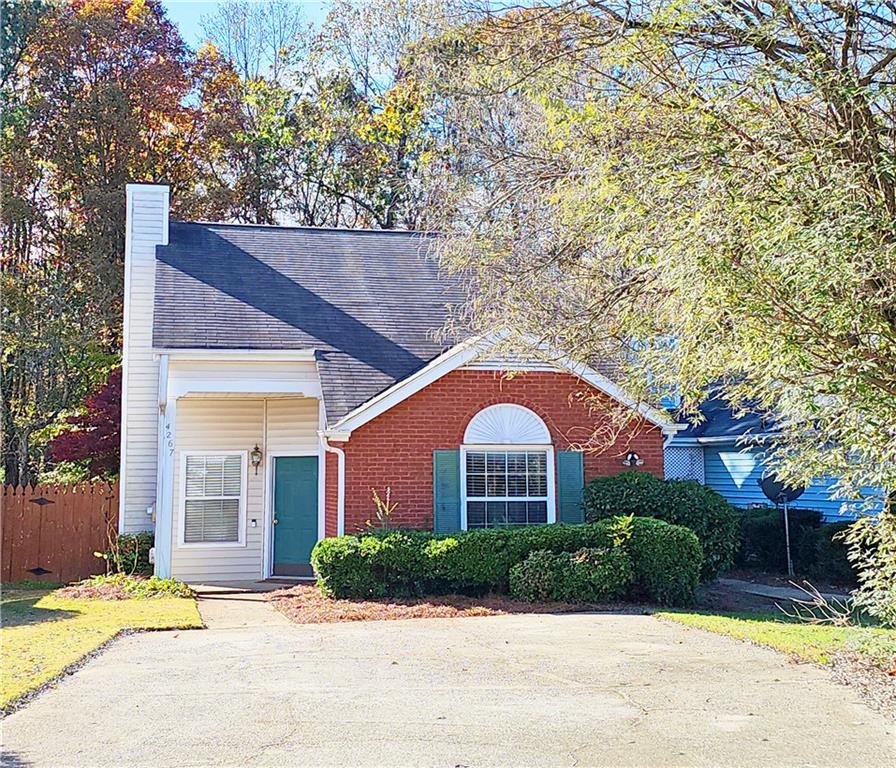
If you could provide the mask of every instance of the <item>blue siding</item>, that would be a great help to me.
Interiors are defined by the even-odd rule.
[[[735,446],[704,447],[705,484],[718,492],[734,505],[741,507],[770,504],[757,484],[764,471],[761,452],[751,448],[741,449]],[[792,506],[800,508],[807,508],[819,511],[827,522],[833,522],[854,519],[857,514],[847,500],[831,498],[830,490],[834,480],[820,480],[811,485]]]

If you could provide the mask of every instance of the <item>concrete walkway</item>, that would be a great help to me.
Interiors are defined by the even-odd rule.
[[[292,622],[267,602],[265,593],[281,589],[288,585],[270,582],[239,582],[227,584],[192,585],[197,594],[197,605],[206,628],[215,630],[251,627],[292,627]]]
[[[718,578],[717,583],[730,589],[748,594],[756,595],[783,601],[796,600],[809,600],[809,595],[796,587],[788,586],[776,586],[736,579]],[[836,600],[842,602],[848,601],[851,597],[847,594],[823,592],[822,596],[828,600]]]
[[[123,638],[94,660],[3,722],[5,764],[12,766],[429,766],[858,766],[872,768],[894,764],[894,726],[859,702],[852,689],[834,684],[825,669],[790,663],[784,656],[727,638],[640,615],[530,615],[295,626],[269,623],[262,604],[240,599],[255,619],[211,618],[212,630],[146,633]],[[221,606],[210,596],[202,609],[208,617]]]

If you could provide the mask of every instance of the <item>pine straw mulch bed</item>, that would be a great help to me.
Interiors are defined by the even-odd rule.
[[[127,592],[121,584],[109,582],[99,583],[78,582],[61,588],[54,592],[54,596],[65,599],[132,600],[135,596]]]
[[[460,595],[448,595],[407,599],[372,599],[364,600],[334,599],[323,596],[315,585],[299,585],[291,588],[271,592],[267,597],[279,610],[296,623],[309,624],[360,621],[378,621],[423,618],[443,618],[504,615],[519,613],[558,613],[600,611],[645,613],[645,608],[626,604],[608,604],[598,605],[555,602],[525,602],[498,595],[475,597]]]

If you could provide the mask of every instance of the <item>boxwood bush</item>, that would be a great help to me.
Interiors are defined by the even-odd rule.
[[[622,518],[583,525],[556,524],[515,528],[479,530],[447,535],[402,530],[374,531],[362,535],[323,539],[313,548],[312,561],[322,592],[338,598],[398,597],[454,593],[478,594],[508,592],[511,569],[534,552],[565,553],[586,549],[621,547],[627,552],[632,561],[634,574],[632,593],[663,604],[687,603],[697,585],[702,557],[700,546],[694,534],[686,529],[656,521],[636,518]]]
[[[616,546],[609,548],[584,548],[574,552],[555,553],[544,550],[534,551],[526,559],[512,567],[510,573],[510,594],[517,598],[530,601],[551,600],[571,602],[597,603],[621,598],[627,593],[633,582],[632,560],[624,547]]]
[[[703,548],[703,563],[701,577],[704,581],[712,580],[718,573],[732,567],[739,542],[739,516],[737,510],[715,491],[694,481],[662,480],[648,473],[639,471],[628,471],[615,476],[594,479],[585,487],[584,508],[586,522],[592,522],[617,515],[631,515],[654,518],[689,528],[695,533]]]
[[[786,571],[786,554],[785,537],[782,511],[774,507],[764,506],[741,510],[741,542],[736,560],[739,565],[782,572]],[[804,533],[821,526],[821,516],[817,511],[793,508],[789,510],[789,522],[792,550],[794,555],[799,541],[805,538]]]
[[[847,556],[848,549],[842,535],[849,526],[849,522],[823,523],[821,514],[816,511],[792,507],[788,513],[793,564],[799,575],[836,585],[851,586],[857,584],[857,575]],[[786,573],[786,544],[782,511],[773,507],[756,507],[741,511],[741,545],[737,560],[741,566]]]

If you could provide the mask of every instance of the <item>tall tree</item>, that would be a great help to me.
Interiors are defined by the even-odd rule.
[[[448,99],[456,152],[451,198],[459,211],[444,225],[455,234],[442,242],[446,264],[475,273],[478,291],[464,321],[473,328],[514,327],[528,340],[567,351],[584,362],[613,358],[630,388],[646,397],[657,390],[681,392],[684,412],[691,416],[709,389],[743,408],[775,415],[782,436],[769,448],[775,468],[788,479],[803,483],[821,475],[837,476],[848,495],[868,486],[896,490],[896,143],[896,17],[887,3],[735,4],[707,0],[683,5],[659,0],[643,3],[590,0],[558,3],[493,15],[471,12],[471,21],[431,45],[432,81]]]
[[[427,1],[368,0],[337,3],[317,36],[304,29],[294,6],[278,1],[251,5],[237,0],[222,5],[217,14],[204,20],[209,42],[200,53],[201,105],[206,117],[202,144],[206,149],[203,182],[194,204],[215,216],[249,222],[386,227],[417,227],[424,223],[426,187],[422,182],[435,156],[439,138],[430,119],[428,94],[407,63],[413,46],[426,31],[437,4]]]
[[[156,0],[74,0],[33,7],[12,58],[4,59],[2,274],[4,298],[2,372],[3,416],[3,469],[5,482],[33,482],[42,461],[45,429],[67,411],[76,408],[116,359],[120,345],[124,219],[124,186],[128,181],[165,179],[173,183],[174,199],[193,176],[190,155],[195,110],[184,103],[191,86],[190,54]]]

